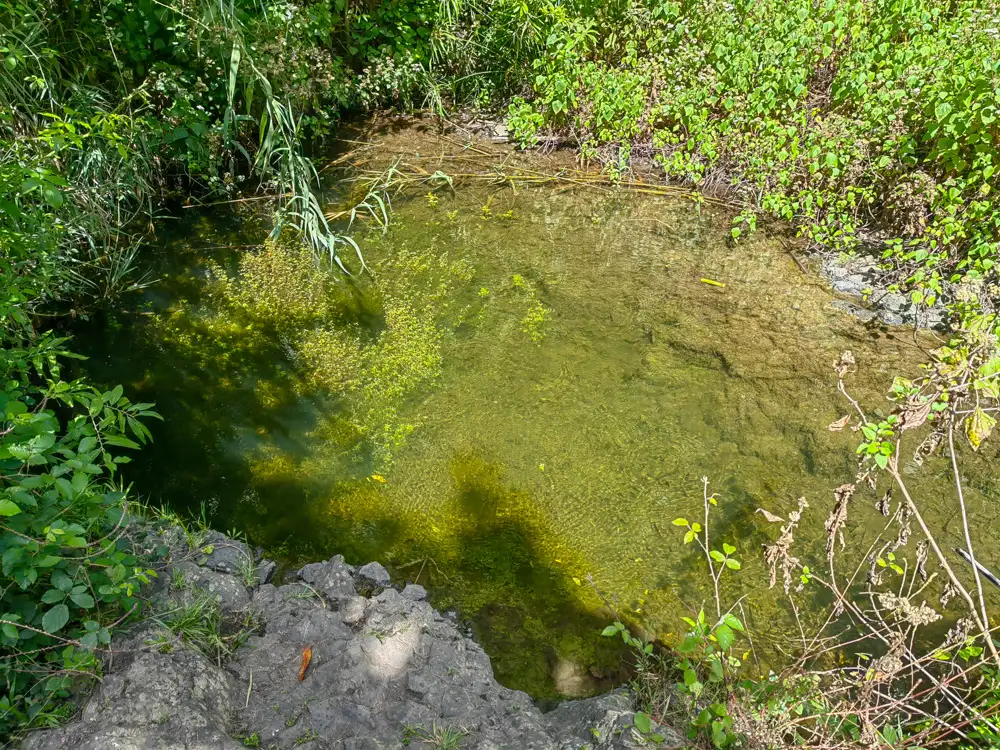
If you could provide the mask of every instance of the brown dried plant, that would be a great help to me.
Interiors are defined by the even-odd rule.
[[[791,665],[771,677],[769,689],[749,689],[739,700],[756,708],[738,711],[738,726],[748,747],[803,745],[817,748],[961,745],[987,745],[1000,736],[1000,684],[996,678],[1000,666],[983,579],[994,580],[977,559],[971,535],[955,435],[963,435],[975,452],[989,436],[1000,408],[1000,354],[993,319],[989,324],[963,328],[948,345],[937,350],[917,381],[896,379],[891,395],[897,405],[891,418],[877,420],[868,416],[845,383],[857,364],[851,352],[844,352],[834,365],[838,386],[853,412],[828,426],[832,432],[848,427],[865,435],[854,480],[836,488],[825,526],[827,572],[810,571],[794,551],[794,536],[810,503],[801,497],[774,541],[763,546],[772,588],[780,581],[800,629],[801,643]],[[927,521],[901,467],[901,458],[909,449],[914,469],[939,452],[951,467],[955,503],[966,543],[960,568],[953,566]],[[858,499],[862,487],[875,495],[874,510],[885,519],[885,525],[864,550],[858,530],[848,533],[848,515],[866,511]],[[823,623],[808,634],[798,616],[807,597],[811,606],[827,601]],[[773,512],[759,509],[769,521],[781,521]]]

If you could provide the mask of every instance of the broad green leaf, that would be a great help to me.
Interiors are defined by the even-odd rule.
[[[735,559],[729,557],[726,561],[726,566],[733,570],[741,570],[741,563]]]
[[[47,611],[43,617],[42,622],[42,626],[45,631],[49,633],[56,633],[65,626],[69,619],[69,610],[66,604],[59,604]]]
[[[682,527],[686,527],[690,526],[689,522],[683,518],[677,518],[672,521],[673,525]]]
[[[54,588],[46,591],[41,597],[41,601],[46,604],[52,604],[60,602],[64,600],[66,596],[66,593]]]
[[[709,661],[710,671],[710,681],[715,682],[721,682],[724,678],[724,670],[721,661],[717,658],[713,658]]]
[[[980,368],[979,375],[984,378],[1000,373],[1000,354],[994,356],[989,360]]]
[[[616,635],[618,633],[618,629],[613,625],[609,625],[602,630],[601,635],[605,637],[612,636]]]
[[[718,562],[723,562],[726,558],[722,553],[717,550],[711,550],[710,555],[712,559]]]
[[[723,543],[723,550],[726,555],[730,555],[736,552],[736,547],[731,545],[727,543]]]
[[[17,515],[22,512],[20,507],[11,500],[5,498],[0,500],[0,516],[8,517]]]
[[[636,729],[642,734],[649,734],[652,729],[652,720],[645,712],[635,712],[633,720]]]
[[[46,202],[50,207],[55,209],[59,208],[63,205],[64,199],[62,192],[58,189],[52,186],[45,186],[41,191]]]
[[[719,645],[722,650],[729,650],[735,641],[735,636],[732,629],[727,624],[721,624],[716,629],[714,633]]]
[[[54,587],[59,590],[67,593],[71,591],[73,587],[72,580],[63,570],[57,570],[52,573],[51,582]]]
[[[94,607],[95,603],[94,599],[88,593],[77,593],[70,596],[71,601],[81,608],[88,609]]]

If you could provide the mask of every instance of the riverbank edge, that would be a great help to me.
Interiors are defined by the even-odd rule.
[[[172,747],[199,749],[308,747],[353,750],[415,746],[543,750],[622,750],[650,744],[635,727],[631,694],[622,689],[593,698],[567,701],[543,715],[527,694],[502,687],[495,681],[488,656],[453,620],[432,608],[422,586],[395,582],[377,561],[353,567],[339,555],[303,566],[276,585],[272,580],[278,566],[244,543],[213,530],[194,531],[178,525],[141,521],[130,527],[127,539],[158,575],[147,593],[150,615],[115,634],[99,683],[77,695],[78,714],[62,727],[34,732],[21,745],[24,750]],[[663,725],[652,730],[666,739],[659,747],[683,747],[684,737]],[[441,744],[450,736],[457,744]]]
[[[947,331],[952,317],[949,307],[959,293],[955,284],[945,281],[942,292],[932,304],[918,303],[896,288],[900,286],[898,274],[884,268],[880,247],[887,237],[879,237],[877,232],[870,232],[859,247],[849,254],[822,247],[797,250],[838,297],[832,305],[865,323],[888,326]],[[465,112],[457,124],[451,123],[452,128],[490,143],[514,146],[506,116],[491,118]],[[650,158],[634,157],[632,167],[639,175],[668,185],[681,184],[667,178],[660,167]],[[547,138],[538,145],[524,149],[541,153],[555,149],[571,151],[576,157],[580,156],[579,143],[572,139]],[[723,185],[715,185],[707,193],[724,201],[729,201],[734,215],[740,210],[732,190]],[[791,222],[776,221],[767,224],[780,234],[793,228]],[[689,184],[684,186],[697,193],[697,188]]]

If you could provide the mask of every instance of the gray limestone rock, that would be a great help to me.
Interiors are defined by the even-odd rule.
[[[890,290],[892,280],[879,266],[877,259],[870,255],[847,257],[830,255],[823,260],[822,271],[834,291],[855,299],[864,304],[857,304],[838,299],[832,304],[865,322],[878,318],[882,323],[892,326],[904,325],[938,329],[947,328],[948,315],[944,298],[954,297],[954,289],[951,284],[945,283],[944,294],[930,307],[913,305],[905,294]]]
[[[348,625],[353,627],[358,625],[366,617],[368,601],[365,597],[355,596],[341,602],[339,609],[343,622]]]
[[[879,306],[891,312],[899,313],[908,305],[909,301],[904,295],[897,293],[887,293],[878,300]]]
[[[298,571],[298,577],[313,587],[332,601],[336,601],[355,596],[354,568],[344,563],[343,557],[338,555],[326,562],[308,564]]]
[[[63,727],[34,734],[23,743],[24,750],[141,750],[165,748],[185,748],[189,750],[227,750],[242,747],[229,736],[229,716],[238,697],[235,680],[223,669],[213,664],[205,657],[178,644],[169,654],[152,649],[117,657],[121,662],[99,684],[79,717]]]
[[[842,300],[835,300],[830,303],[830,306],[848,313],[856,317],[863,322],[867,322],[875,318],[877,314],[876,312],[866,309],[856,304]]]
[[[174,599],[185,605],[190,604],[198,597],[206,593],[214,597],[218,603],[223,614],[230,615],[244,611],[250,603],[250,595],[244,583],[235,576],[217,572],[206,567],[202,567],[192,562],[181,562],[171,568],[172,585],[180,590],[173,592]]]
[[[370,562],[358,569],[357,573],[357,577],[362,584],[367,584],[382,587],[388,586],[391,582],[391,577],[387,570],[380,564],[376,562]]]
[[[543,717],[544,726],[554,742],[554,747],[564,750],[575,750],[581,747],[589,747],[595,750],[629,750],[633,748],[650,747],[651,743],[633,730],[635,712],[631,709],[631,698],[626,691],[620,690],[608,694],[588,699],[565,702]],[[660,734],[665,741],[653,746],[661,748],[681,748],[690,744],[682,734],[667,726],[654,723],[651,734]]]
[[[173,637],[150,638],[151,625],[115,640],[117,657],[78,718],[64,727],[35,734],[23,745],[30,750],[156,750],[171,748],[231,750],[242,746],[234,737],[256,737],[261,747],[361,750],[401,747],[408,733],[448,727],[463,734],[462,746],[487,750],[579,750],[632,750],[645,742],[636,732],[628,695],[621,692],[582,701],[568,702],[544,716],[526,694],[502,687],[494,679],[490,661],[483,649],[427,603],[427,593],[420,585],[408,584],[402,592],[392,588],[386,568],[372,562],[356,571],[339,557],[301,568],[298,580],[279,587],[264,581],[251,596],[238,574],[218,570],[229,564],[218,558],[212,568],[185,561],[173,566],[185,585],[170,598],[195,596],[200,588],[215,595],[225,611],[251,611],[261,626],[222,668]],[[669,728],[657,727],[671,748],[683,744]],[[305,648],[312,654],[307,668],[301,673]],[[360,596],[356,588],[376,595]]]
[[[209,531],[202,537],[201,549],[205,556],[203,565],[211,570],[222,573],[237,575],[254,564],[255,556],[246,544],[215,531]],[[206,549],[211,551],[205,553]]]
[[[896,326],[904,325],[905,321],[904,316],[890,310],[884,309],[878,313],[878,318],[887,325]]]
[[[402,591],[402,597],[415,601],[423,601],[428,598],[428,594],[425,588],[418,584],[407,584]]]
[[[264,559],[258,564],[257,568],[258,584],[261,585],[269,583],[273,577],[278,565],[270,560]]]

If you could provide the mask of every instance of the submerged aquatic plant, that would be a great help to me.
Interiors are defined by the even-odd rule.
[[[400,245],[376,263],[372,277],[348,282],[335,275],[329,265],[316,264],[308,248],[286,240],[269,240],[259,252],[243,255],[236,273],[230,275],[214,265],[208,291],[214,309],[180,308],[172,318],[164,333],[194,353],[201,347],[218,351],[218,340],[231,342],[218,364],[230,369],[267,351],[290,362],[293,387],[301,394],[322,393],[335,397],[343,408],[323,416],[315,434],[368,454],[376,467],[385,468],[416,425],[400,416],[404,401],[436,378],[442,366],[441,339],[453,311],[450,299],[456,286],[472,280],[469,264],[431,253],[422,254]],[[266,396],[267,389],[259,384],[257,392]]]

